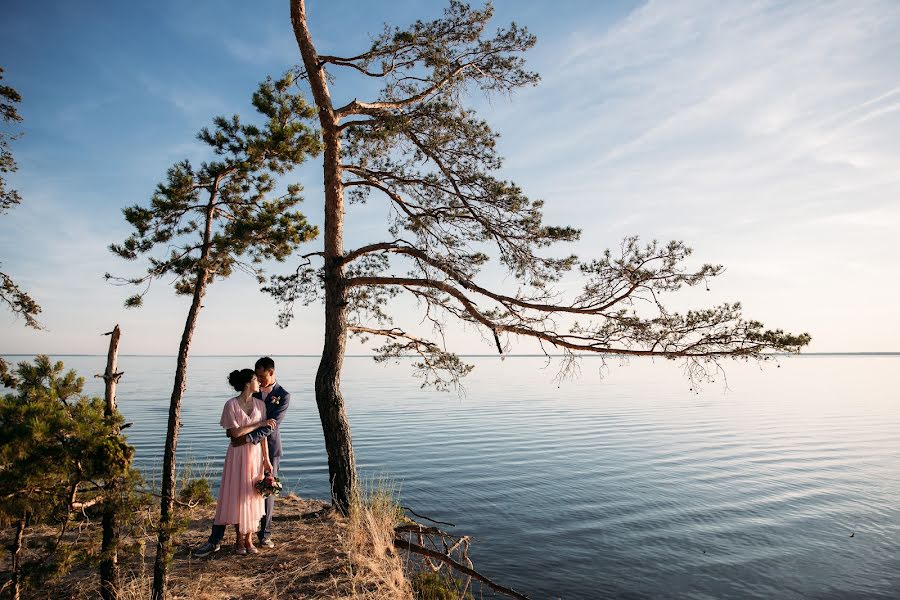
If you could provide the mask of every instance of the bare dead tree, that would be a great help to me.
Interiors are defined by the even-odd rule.
[[[115,600],[119,597],[120,589],[118,556],[119,542],[118,528],[120,524],[117,507],[113,501],[107,501],[102,514],[102,532],[101,559],[99,568],[100,578],[100,597],[104,600]],[[116,398],[116,387],[123,373],[118,371],[118,349],[121,335],[121,331],[117,323],[112,331],[105,334],[110,336],[110,341],[106,368],[103,375],[97,375],[105,382],[105,399],[104,416],[114,424],[111,435],[116,436],[120,434],[118,423],[114,418],[118,413]],[[118,478],[113,478],[105,484],[107,496],[114,497],[121,482]]]
[[[309,31],[305,0],[290,0],[292,22],[302,61],[299,74],[307,81],[318,109],[324,145],[325,222],[323,264],[306,263],[267,289],[283,305],[279,323],[287,325],[295,302],[325,301],[325,341],[316,381],[316,397],[326,443],[334,504],[343,511],[349,503],[355,483],[353,448],[339,381],[347,335],[384,338],[384,344],[376,349],[378,361],[417,354],[416,371],[425,385],[452,388],[473,368],[445,346],[444,334],[450,320],[473,326],[502,353],[519,337],[536,339],[546,351],[563,353],[562,372],[572,367],[580,354],[655,356],[683,360],[690,379],[711,378],[724,358],[764,359],[767,351],[797,351],[811,340],[808,334],[790,334],[744,317],[739,302],[683,313],[666,308],[666,295],[706,283],[724,271],[718,264],[687,265],[692,250],[680,241],[640,243],[637,237],[626,238],[615,253],[608,250],[595,260],[581,260],[573,255],[550,256],[547,247],[579,239],[579,229],[544,224],[541,201],[530,199],[517,184],[498,177],[503,162],[496,149],[497,134],[463,102],[472,91],[503,95],[538,83],[538,75],[525,69],[523,54],[535,44],[535,36],[514,23],[491,34],[486,29],[493,12],[490,4],[479,10],[452,0],[440,18],[402,28],[385,26],[366,51],[346,56],[319,55]],[[344,203],[384,202],[392,209],[384,238],[348,251],[343,248]],[[381,93],[369,100],[334,101],[328,83],[341,72],[381,82]],[[432,330],[430,338],[397,326],[389,310],[392,299],[401,294],[417,299]],[[515,293],[504,292],[478,274],[493,254],[519,285]],[[580,276],[582,290],[573,298],[566,298],[556,284],[568,273]]]

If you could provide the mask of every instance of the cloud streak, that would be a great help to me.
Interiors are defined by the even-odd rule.
[[[827,298],[840,298],[842,288],[869,286],[857,264],[884,274],[880,293],[900,300],[900,285],[886,276],[895,270],[900,253],[890,241],[900,214],[900,71],[900,4],[893,2],[697,2],[646,2],[598,35],[585,28],[541,46],[532,64],[545,74],[543,85],[495,111],[507,150],[509,173],[531,193],[546,199],[550,220],[577,223],[587,232],[578,250],[590,256],[628,233],[687,239],[698,251],[698,260],[724,261],[731,267],[725,280],[730,296],[744,299],[749,312],[786,327],[812,330],[817,349],[895,348],[896,343],[884,336],[885,318],[891,321],[886,330],[900,332],[900,321],[881,312],[854,313],[854,336],[834,327]],[[786,302],[805,308],[801,321],[787,322],[801,310],[783,310]],[[513,124],[529,113],[528,130]]]

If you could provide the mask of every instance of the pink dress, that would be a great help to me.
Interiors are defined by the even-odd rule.
[[[263,477],[263,458],[260,444],[247,443],[240,446],[233,446],[229,444],[225,459],[214,522],[218,525],[229,525],[236,524],[242,534],[256,532],[265,510],[264,498],[254,489],[254,484]],[[224,406],[220,422],[221,426],[226,429],[248,426],[261,421],[265,418],[265,406],[262,400],[254,398],[253,409],[249,415],[241,408],[237,398],[231,398]]]

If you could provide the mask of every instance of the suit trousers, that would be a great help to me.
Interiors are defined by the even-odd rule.
[[[271,525],[275,501],[275,494],[268,496],[265,500],[265,513],[260,521],[260,526],[257,535],[260,542],[263,542],[271,537]],[[273,475],[278,477],[280,456],[271,458],[271,462],[273,467]]]

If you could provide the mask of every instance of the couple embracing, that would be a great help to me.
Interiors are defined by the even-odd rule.
[[[230,440],[225,459],[214,522],[209,540],[192,554],[197,557],[205,557],[219,550],[228,525],[234,525],[236,536],[235,552],[241,555],[258,553],[251,538],[255,532],[260,546],[267,548],[275,547],[271,537],[271,527],[274,504],[274,495],[263,497],[255,486],[268,474],[277,475],[282,449],[280,430],[290,399],[290,394],[275,381],[275,362],[270,357],[263,357],[255,362],[255,369],[234,370],[228,377],[228,382],[238,394],[225,403],[220,422]]]

